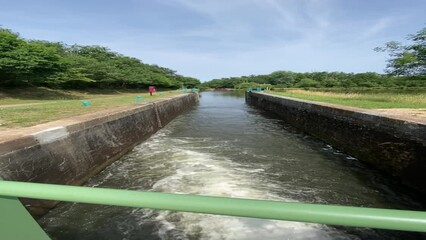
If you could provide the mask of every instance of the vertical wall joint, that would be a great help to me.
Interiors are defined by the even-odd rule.
[[[162,128],[162,124],[160,116],[158,111],[158,107],[156,103],[152,103],[155,113],[157,119],[158,127],[161,128]]]

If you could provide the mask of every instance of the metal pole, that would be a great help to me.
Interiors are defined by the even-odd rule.
[[[426,212],[354,207],[284,202],[265,200],[258,200],[178,194],[111,189],[60,185],[4,181],[0,181],[0,196],[7,196],[31,198],[75,202],[133,207],[137,207],[188,212],[268,219],[349,226],[411,231],[426,232]]]

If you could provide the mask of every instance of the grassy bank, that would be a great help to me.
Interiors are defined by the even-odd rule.
[[[394,108],[426,108],[426,92],[421,91],[417,92],[404,92],[400,93],[392,91],[387,92],[385,91],[368,91],[364,92],[360,91],[350,92],[340,92],[318,91],[319,90],[312,91],[296,89],[289,90],[277,92],[277,91],[272,92],[273,94],[290,97],[308,100],[356,107],[373,109]]]
[[[151,97],[146,91],[138,90],[99,90],[71,91],[59,90],[55,90],[44,88],[32,88],[28,89],[19,89],[0,90],[0,129],[32,126],[38,124],[79,115],[95,112],[116,107],[129,106],[146,103],[160,98],[175,95],[181,93],[180,91],[160,91]],[[92,106],[83,106],[83,101],[89,101]],[[144,99],[136,101],[136,96],[142,96]]]

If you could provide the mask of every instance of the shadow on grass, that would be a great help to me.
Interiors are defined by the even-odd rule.
[[[84,99],[91,95],[113,95],[129,93],[137,93],[146,92],[146,90],[138,89],[119,89],[121,90],[113,89],[93,89],[75,90],[53,89],[48,88],[44,87],[28,87],[24,88],[12,88],[0,89],[0,100],[6,98],[11,98],[23,100],[75,100]]]
[[[65,99],[70,100],[77,99],[81,99],[82,97],[74,95],[73,93],[64,90],[44,88],[45,87],[29,87],[25,88],[16,88],[0,89],[0,99],[5,98],[11,98],[25,100],[50,100]]]

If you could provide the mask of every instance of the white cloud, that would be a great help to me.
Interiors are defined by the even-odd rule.
[[[381,55],[371,56],[373,46],[367,41],[354,43],[354,39],[351,30],[342,25],[336,24],[332,26],[334,6],[332,1],[317,1],[313,0],[301,1],[256,0],[244,1],[215,1],[175,0],[171,4],[176,7],[183,7],[194,12],[208,17],[210,21],[206,26],[184,29],[183,31],[168,33],[163,32],[136,37],[125,43],[125,39],[106,44],[117,50],[143,59],[149,63],[155,63],[178,70],[182,74],[191,75],[206,80],[223,77],[256,74],[263,74],[278,70],[309,71],[379,71],[384,68],[385,61]],[[365,38],[372,36],[384,29],[390,20],[383,20],[366,31]],[[344,32],[341,39],[336,42],[334,34]],[[266,28],[265,24],[271,24],[271,34],[261,27]],[[363,53],[370,57],[364,57]]]
[[[375,36],[387,28],[391,26],[392,22],[392,18],[388,17],[384,17],[374,21],[374,23],[367,27],[361,36],[362,39],[369,39]]]
[[[360,10],[353,9],[353,4],[368,7],[367,3],[352,1],[320,0],[219,0],[212,1],[202,0],[168,0],[146,1],[131,0],[123,3],[128,12],[115,12],[107,3],[101,8],[107,12],[91,13],[83,6],[76,5],[69,9],[63,7],[58,3],[54,10],[46,8],[51,14],[42,18],[40,13],[25,14],[23,8],[17,4],[14,9],[0,9],[0,21],[8,27],[21,32],[24,37],[61,41],[68,43],[105,45],[118,52],[139,58],[148,63],[153,63],[172,68],[183,74],[207,80],[222,77],[267,73],[278,70],[309,71],[313,70],[344,71],[381,71],[385,64],[385,56],[375,53],[372,49],[390,40],[414,31],[399,33],[403,26],[412,26],[414,13],[407,15],[408,5],[404,13],[399,9],[377,12],[364,13],[367,8]],[[389,14],[393,11],[399,14]]]

